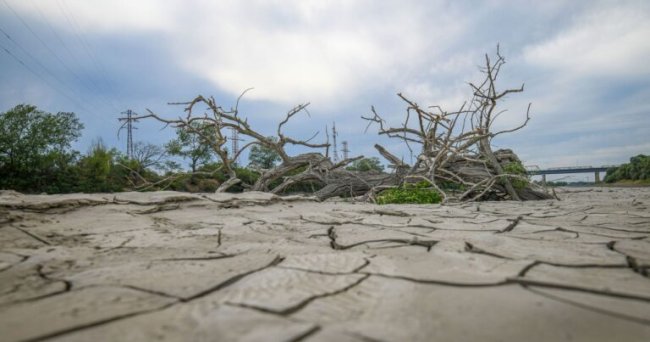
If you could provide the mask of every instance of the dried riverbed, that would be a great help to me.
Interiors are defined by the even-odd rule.
[[[560,190],[561,201],[476,203],[444,206],[434,205],[382,206],[345,202],[315,202],[295,197],[283,198],[261,193],[196,195],[172,192],[39,196],[27,196],[9,191],[0,192],[0,341],[137,341],[154,340],[177,341],[529,341],[650,341],[650,188],[577,188]]]

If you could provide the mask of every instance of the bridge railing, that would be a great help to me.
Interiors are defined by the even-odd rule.
[[[559,167],[547,168],[544,170],[566,170],[583,169],[592,169],[596,167],[590,166],[571,166],[569,167]],[[597,167],[595,168],[599,168],[601,167]]]
[[[595,166],[580,166],[562,167],[558,167],[542,169],[535,165],[526,167],[527,174],[531,176],[542,175],[545,180],[545,175],[556,174],[586,173],[595,172],[595,177],[597,183],[600,179],[600,173],[604,172],[613,167],[617,167],[617,165],[606,165],[594,167]]]

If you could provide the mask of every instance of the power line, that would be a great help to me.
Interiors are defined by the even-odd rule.
[[[73,70],[53,51],[50,47],[31,27],[13,8],[6,0],[2,0],[3,2],[10,10],[36,39],[40,42],[57,61],[70,73],[85,87],[90,91],[93,92]]]
[[[0,32],[15,46],[24,54],[28,57],[43,70],[51,77],[68,90],[74,93],[73,89],[60,79],[48,68],[44,65],[35,57],[28,51],[24,48],[9,35],[4,29],[0,27]],[[7,51],[7,53],[11,55],[23,65],[27,68],[40,79],[47,83],[51,87],[59,92],[59,88],[55,87],[45,79],[41,75],[36,73],[33,69],[28,67],[24,61],[20,60],[14,55]],[[65,96],[69,98],[67,94]]]
[[[16,56],[4,46],[5,45],[0,44],[0,48],[5,51],[6,55],[7,54],[24,67],[33,74],[51,86],[48,81],[38,74],[31,68],[21,60],[21,59]]]
[[[0,44],[0,48],[7,54],[29,71],[45,83],[54,90],[58,92],[66,98],[74,103],[84,110],[89,111],[85,106],[77,101],[73,98],[66,94],[61,90],[53,85],[46,79],[29,67],[26,63],[16,56],[3,45]]]
[[[80,66],[82,64],[76,56],[57,32],[54,28],[50,21],[43,13],[39,6],[37,6],[35,1],[33,0],[31,2],[33,8],[35,8],[43,20],[46,24],[50,31],[56,38],[60,44],[72,59],[75,64]],[[88,78],[88,82],[97,90],[99,95],[103,97],[104,101],[111,106],[117,111],[119,109],[105,97],[103,92],[97,84],[92,78]]]
[[[71,10],[70,11],[65,2],[57,0],[56,2],[61,12],[64,16],[69,25],[73,28],[73,32],[80,44],[95,66],[100,71],[100,75],[105,84],[106,88],[109,92],[115,102],[119,102],[113,94],[111,85],[106,76],[108,73],[106,69],[101,61],[92,50],[92,48],[86,39]]]

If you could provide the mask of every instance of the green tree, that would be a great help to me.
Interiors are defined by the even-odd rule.
[[[275,163],[281,160],[280,155],[274,150],[266,146],[258,145],[252,145],[249,155],[249,166],[255,168],[268,169],[272,168],[277,164]],[[274,137],[268,137],[275,142],[278,139]]]
[[[50,191],[65,191],[69,189],[58,189],[58,185],[64,180],[67,171],[75,159],[76,153],[70,150],[71,143],[80,137],[83,126],[74,113],[61,112],[53,114],[42,111],[31,105],[21,104],[4,113],[0,113],[0,188],[9,188],[21,191],[33,192]]]
[[[346,169],[350,171],[362,171],[360,172],[374,171],[383,172],[384,166],[380,162],[379,158],[375,157],[369,158],[364,158],[355,161],[349,166]]]
[[[209,163],[215,155],[215,153],[211,146],[209,141],[207,141],[198,134],[190,132],[186,129],[179,128],[176,132],[177,136],[176,138],[165,145],[165,149],[169,155],[178,156],[189,160],[190,170],[195,173],[200,167]],[[206,136],[212,136],[209,131],[212,127],[196,121],[192,123],[194,129],[204,132]]]
[[[650,156],[642,155],[638,155],[631,158],[629,163],[626,163],[619,166],[608,169],[604,181],[610,183],[629,180],[650,180]]]

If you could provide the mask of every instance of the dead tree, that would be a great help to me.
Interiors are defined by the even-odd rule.
[[[216,190],[222,192],[241,182],[235,171],[234,162],[244,150],[256,144],[271,149],[280,156],[281,164],[267,170],[261,170],[258,180],[250,186],[250,190],[281,193],[294,184],[310,181],[320,183],[323,187],[314,194],[322,200],[334,196],[352,196],[365,195],[369,198],[384,189],[410,183],[424,181],[441,194],[444,200],[469,201],[487,199],[523,200],[552,198],[547,194],[532,188],[533,184],[527,181],[525,175],[510,172],[512,166],[522,164],[511,150],[492,151],[491,140],[498,135],[517,131],[525,127],[530,119],[530,104],[526,112],[524,122],[516,128],[494,132],[492,128],[495,121],[502,112],[496,110],[498,102],[509,94],[523,92],[523,87],[498,91],[496,81],[505,62],[497,47],[496,57],[493,61],[486,54],[485,65],[481,70],[485,76],[479,84],[470,83],[472,98],[455,111],[448,112],[437,106],[423,108],[402,94],[397,94],[407,105],[405,119],[400,127],[389,127],[375,109],[371,106],[372,115],[361,118],[379,126],[379,134],[402,140],[412,152],[414,147],[419,147],[418,156],[414,164],[410,166],[378,144],[374,146],[395,170],[392,174],[378,173],[362,173],[345,170],[345,165],[364,156],[346,159],[335,164],[329,157],[329,139],[323,143],[311,143],[317,134],[306,140],[299,140],[286,136],[283,132],[283,126],[299,113],[304,112],[309,104],[301,104],[289,110],[276,129],[277,137],[270,138],[252,128],[246,119],[239,115],[238,105],[246,90],[238,98],[235,107],[227,110],[218,105],[214,99],[200,96],[189,102],[173,103],[184,106],[184,115],[175,119],[163,118],[152,112],[134,119],[153,118],[161,122],[197,135],[214,150],[221,162],[221,169],[228,178]],[[228,154],[226,129],[235,130],[241,136],[245,136],[249,142],[234,155]],[[304,146],[315,151],[290,157],[285,148],[288,144]],[[201,115],[194,115],[200,106],[206,111]],[[193,122],[202,123],[200,131]]]
[[[449,112],[438,106],[424,108],[400,93],[398,95],[407,105],[405,119],[400,127],[388,127],[380,115],[371,106],[371,116],[361,117],[370,124],[378,124],[379,134],[402,140],[412,152],[412,146],[419,146],[418,156],[414,165],[408,165],[379,145],[375,146],[381,155],[392,164],[398,177],[397,186],[407,182],[425,181],[442,194],[444,201],[453,200],[465,201],[469,200],[492,199],[526,200],[553,198],[549,194],[533,189],[531,182],[520,182],[526,178],[524,174],[510,173],[503,170],[513,163],[521,165],[520,161],[511,150],[492,151],[491,140],[498,135],[515,132],[525,127],[530,119],[530,103],[527,109],[522,124],[514,128],[494,132],[492,128],[495,121],[503,111],[497,112],[497,104],[507,95],[524,91],[524,86],[498,91],[496,81],[505,62],[497,45],[496,57],[493,61],[486,53],[485,65],[481,70],[485,77],[479,84],[468,83],[472,90],[472,97],[457,110]],[[453,185],[453,191],[448,189]]]
[[[306,181],[315,181],[326,184],[330,173],[345,166],[355,160],[362,158],[363,156],[347,159],[337,163],[332,163],[328,157],[329,143],[311,143],[318,133],[306,140],[298,140],[285,135],[282,129],[292,118],[301,112],[305,112],[309,103],[298,105],[288,111],[285,117],[278,125],[276,130],[277,138],[271,138],[253,129],[246,118],[239,116],[239,102],[248,89],[238,97],[235,107],[227,110],[218,105],[214,98],[198,96],[190,102],[170,103],[174,105],[183,105],[185,115],[174,119],[164,118],[149,110],[147,115],[140,116],[135,119],[152,118],[172,127],[183,129],[189,133],[199,136],[204,143],[209,144],[218,157],[221,163],[220,169],[227,176],[227,180],[218,187],[217,192],[223,192],[241,182],[235,171],[234,162],[242,152],[255,144],[266,147],[276,152],[281,158],[281,164],[267,170],[260,170],[260,176],[249,189],[255,191],[270,191],[278,193],[284,190],[290,185]],[[227,135],[225,129],[236,130],[240,136],[246,136],[250,142],[246,144],[234,155],[229,155],[227,148]],[[285,150],[286,144],[303,146],[317,150],[324,149],[325,153],[314,152],[291,156]],[[205,106],[205,112],[201,115],[195,115],[195,109],[199,106]],[[205,128],[197,129],[193,122],[201,122]],[[277,180],[282,180],[278,186],[272,189],[269,187]],[[304,167],[304,171],[296,175],[288,175]]]

